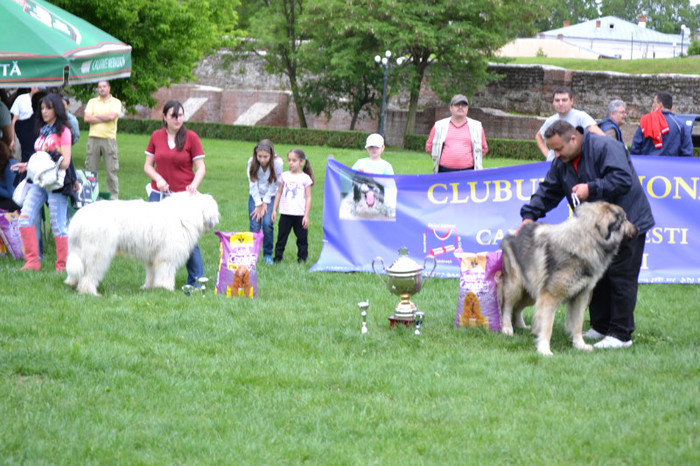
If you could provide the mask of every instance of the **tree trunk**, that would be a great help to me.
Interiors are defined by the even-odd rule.
[[[298,120],[299,118],[299,124],[301,128],[307,128],[307,122],[305,116],[302,99],[301,99],[298,86],[295,79],[295,81],[291,83],[293,99],[297,110]]]
[[[419,61],[416,65],[416,72],[413,83],[411,84],[410,91],[410,96],[408,113],[404,136],[408,134],[413,134],[415,126],[418,102],[424,74],[427,67],[427,58],[424,60]]]
[[[418,105],[418,101],[420,92],[420,88],[411,90],[409,104],[407,120],[404,135],[409,134],[413,134],[414,128],[415,128],[416,116]]]
[[[352,117],[350,127],[350,131],[352,131],[355,129],[356,123],[358,119],[360,111],[354,111],[352,115]]]

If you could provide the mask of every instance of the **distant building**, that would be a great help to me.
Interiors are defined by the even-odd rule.
[[[519,39],[506,45],[499,54],[503,56],[536,56],[537,54],[562,58],[587,57],[629,59],[673,58],[687,52],[691,39],[689,30],[685,29],[683,34],[665,34],[646,28],[646,17],[640,15],[638,25],[613,16],[607,16],[570,26],[566,21],[564,27],[538,33],[536,39]],[[561,44],[560,50],[551,44],[553,38]],[[542,40],[542,46],[537,46],[537,40]]]
[[[524,38],[518,38],[508,43],[500,49],[495,52],[495,55],[503,57],[535,57],[540,56],[552,58],[593,59],[601,58],[600,54],[595,51],[575,45],[566,43],[562,40],[552,39]]]

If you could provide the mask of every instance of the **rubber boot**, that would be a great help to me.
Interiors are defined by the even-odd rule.
[[[19,228],[23,246],[23,250],[25,258],[25,264],[22,268],[22,270],[31,270],[38,271],[41,267],[39,256],[37,236],[35,227],[33,225],[29,227],[21,227]]]
[[[68,237],[63,237],[55,236],[56,254],[56,263],[55,268],[56,272],[61,272],[65,270],[67,256],[68,254]]]

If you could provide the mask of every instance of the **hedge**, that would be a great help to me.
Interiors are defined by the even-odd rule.
[[[325,130],[302,128],[293,128],[266,126],[254,126],[232,125],[219,123],[188,122],[187,127],[196,132],[201,137],[217,139],[226,139],[256,142],[266,138],[284,144],[313,145],[355,149],[364,147],[368,132],[354,131]],[[491,138],[487,138],[489,150],[487,156],[525,160],[541,161],[544,159],[534,140],[522,140]],[[124,118],[119,120],[119,131],[124,133],[149,134],[156,130],[161,128],[161,122],[157,120]],[[406,134],[404,141],[405,149],[420,152],[424,151],[427,135]],[[89,126],[79,117],[80,129],[88,130]],[[695,158],[700,156],[700,147],[695,147],[694,153]]]
[[[492,138],[487,138],[487,142],[489,150],[487,156],[525,160],[532,160],[543,161],[544,159],[534,140],[520,140]],[[406,149],[410,150],[421,151],[425,151],[425,145],[428,135],[407,134],[404,140]]]
[[[544,161],[544,158],[534,140],[522,140],[491,138],[487,138],[487,141],[489,150],[487,156],[524,160]],[[424,151],[428,135],[422,135],[408,134],[405,138],[405,145],[407,150]],[[694,157],[700,157],[700,147],[694,147]]]
[[[340,148],[363,148],[367,137],[371,133],[356,131],[341,131],[300,128],[291,128],[267,126],[247,126],[218,123],[187,122],[186,126],[203,138],[239,140],[254,142],[267,138],[272,140],[276,143],[306,145],[326,146]],[[135,119],[125,118],[118,121],[119,132],[138,134],[149,134],[162,127],[161,121],[148,119]],[[81,127],[87,130],[88,126],[81,120]]]

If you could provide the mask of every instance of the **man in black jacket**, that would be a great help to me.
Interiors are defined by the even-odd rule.
[[[593,346],[597,348],[620,348],[632,346],[631,336],[634,329],[634,315],[638,286],[638,278],[642,260],[646,233],[654,224],[651,209],[625,147],[620,141],[575,128],[565,121],[557,121],[548,128],[545,134],[547,145],[555,152],[555,158],[545,178],[528,204],[522,207],[521,214],[524,223],[535,221],[557,206],[565,196],[573,209],[573,193],[581,202],[601,200],[618,205],[624,209],[628,219],[639,229],[637,238],[623,243],[610,266],[595,288],[589,308],[592,329],[584,333],[584,337],[601,340]]]

